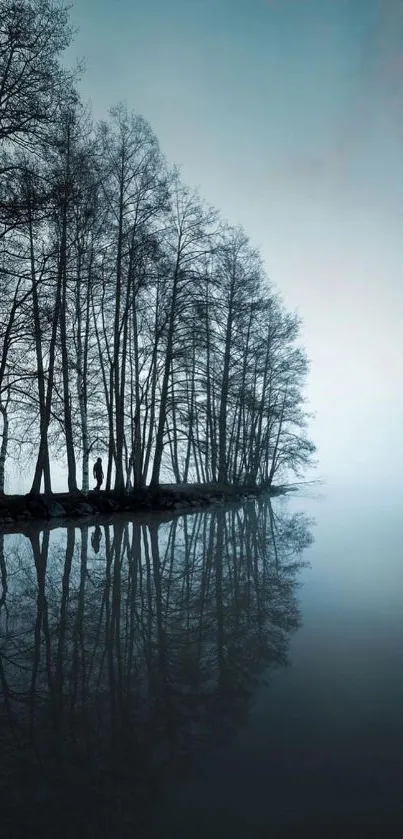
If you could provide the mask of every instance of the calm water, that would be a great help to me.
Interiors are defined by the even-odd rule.
[[[0,538],[0,784],[1,792],[0,829],[2,837],[198,837],[333,836],[403,836],[403,524],[399,499],[339,494],[327,498],[297,497],[182,517],[173,521],[116,519],[99,527],[75,527]]]

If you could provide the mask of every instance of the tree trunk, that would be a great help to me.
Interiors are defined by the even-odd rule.
[[[288,387],[286,383],[286,385],[279,420],[279,424],[275,443],[272,456],[272,460],[270,469],[268,477],[268,484],[270,488],[276,471],[277,463],[277,456],[283,425],[285,407],[287,396],[287,391]]]
[[[229,380],[229,374],[231,354],[232,331],[233,317],[233,300],[235,277],[235,272],[234,270],[231,283],[229,305],[226,327],[224,357],[220,400],[219,423],[219,437],[218,454],[219,458],[218,469],[218,483],[224,483],[227,479],[227,415]]]
[[[77,270],[76,303],[77,329],[77,391],[79,406],[81,426],[82,466],[82,490],[86,495],[89,490],[89,456],[90,452],[88,428],[88,394],[87,390],[88,360],[89,333],[90,323],[90,297],[91,265],[89,268],[87,283],[85,305],[85,317],[84,334],[83,336],[81,289],[82,285],[81,268],[81,264],[79,264]]]
[[[141,435],[141,409],[140,386],[140,368],[139,355],[138,332],[137,318],[136,301],[134,301],[133,308],[133,337],[134,359],[134,372],[135,380],[134,385],[135,405],[133,423],[134,426],[133,431],[134,443],[133,447],[134,469],[134,486],[140,487],[144,484],[143,475],[143,457]]]
[[[70,185],[70,126],[67,126],[66,172],[63,186],[64,190],[62,213],[62,224],[59,259],[59,268],[61,288],[60,331],[62,367],[63,395],[64,420],[68,474],[68,488],[71,493],[77,490],[76,467],[72,421],[71,399],[69,379],[69,368],[67,328],[67,233],[68,219],[67,215]]]
[[[173,342],[176,317],[176,307],[178,288],[180,256],[180,247],[178,246],[176,263],[174,272],[172,294],[165,360],[161,392],[160,406],[155,447],[153,467],[151,479],[151,485],[159,485],[162,458],[167,411],[168,388],[171,370],[173,350]]]
[[[31,272],[32,294],[34,325],[35,345],[37,368],[37,379],[39,404],[40,426],[41,433],[46,424],[46,409],[45,386],[45,378],[43,360],[41,330],[37,284],[36,279],[34,248],[34,242],[31,209],[30,201],[28,207]],[[48,446],[46,446],[43,468],[44,484],[44,490],[48,495],[51,491],[51,482],[49,453]]]
[[[54,372],[57,336],[57,331],[59,322],[61,301],[61,276],[59,271],[58,273],[54,310],[53,315],[52,331],[49,352],[48,382],[47,384],[44,417],[41,426],[41,434],[39,448],[35,470],[31,491],[32,494],[39,494],[40,490],[42,475],[47,460],[49,460],[48,431],[50,422],[52,399],[54,383]]]
[[[123,453],[124,421],[122,410],[120,388],[120,332],[121,326],[120,322],[121,310],[122,284],[123,238],[124,191],[125,151],[122,147],[121,156],[121,162],[119,204],[118,235],[116,265],[115,308],[114,324],[113,385],[114,389],[116,445],[115,450],[115,489],[120,492],[124,492]],[[108,462],[108,476],[110,477]]]
[[[0,493],[4,493],[5,489],[5,466],[8,446],[9,424],[7,411],[7,407],[0,402],[0,412],[2,416],[2,424],[3,422],[0,451]]]

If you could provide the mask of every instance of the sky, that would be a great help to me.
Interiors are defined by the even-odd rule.
[[[69,59],[84,59],[86,69],[80,85],[84,100],[91,102],[95,118],[104,117],[110,106],[122,101],[149,121],[169,162],[179,164],[186,183],[199,187],[204,198],[216,206],[231,223],[244,225],[252,243],[260,248],[270,278],[289,310],[297,311],[303,320],[302,339],[312,364],[308,384],[309,409],[315,414],[310,433],[318,447],[319,465],[317,475],[333,486],[388,483],[398,484],[403,468],[403,246],[403,0],[143,0],[73,0],[71,20],[77,31]]]

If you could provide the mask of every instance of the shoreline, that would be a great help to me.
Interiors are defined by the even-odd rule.
[[[219,505],[232,502],[242,503],[264,495],[271,497],[285,494],[294,488],[285,486],[273,486],[269,488],[261,486],[208,485],[190,484],[182,485],[167,484],[131,490],[123,495],[113,491],[89,491],[87,495],[80,491],[36,495],[0,495],[0,530],[6,532],[31,523],[56,523],[61,526],[71,520],[78,519],[97,521],[99,517],[136,513],[161,513],[178,514],[195,511],[214,505]]]

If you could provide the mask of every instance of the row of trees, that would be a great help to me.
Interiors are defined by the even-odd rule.
[[[89,462],[95,450],[106,455],[106,487],[120,490],[169,477],[177,482],[270,482],[280,473],[305,467],[315,449],[307,437],[303,391],[308,359],[298,345],[299,319],[286,312],[270,285],[261,259],[242,229],[231,227],[168,167],[148,123],[121,105],[111,110],[109,120],[93,125],[75,90],[75,80],[60,64],[60,55],[70,41],[67,12],[53,0],[0,0],[0,411],[1,415],[0,490],[4,490],[5,460],[23,450],[34,462],[32,492],[51,491],[51,458],[67,463],[68,490],[89,489]]]

